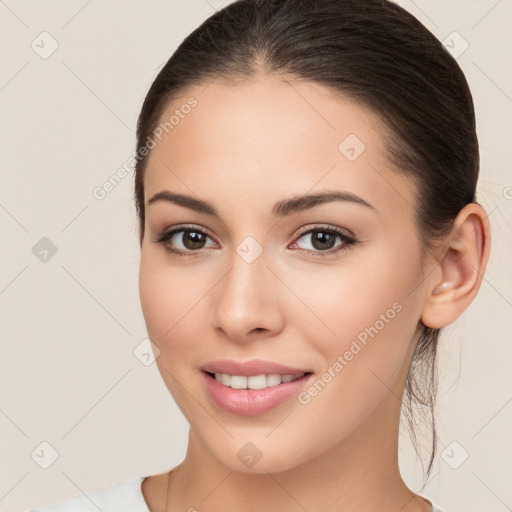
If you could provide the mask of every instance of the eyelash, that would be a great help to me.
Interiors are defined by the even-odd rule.
[[[316,232],[326,233],[338,236],[343,243],[336,247],[328,250],[322,251],[318,250],[314,251],[300,248],[294,249],[303,254],[316,257],[325,257],[325,255],[331,255],[341,250],[347,250],[356,244],[357,240],[352,236],[343,231],[338,228],[331,226],[327,227],[321,226],[315,226],[299,233],[293,243],[297,241],[305,235]],[[181,226],[171,230],[162,232],[153,239],[153,243],[163,244],[166,252],[182,257],[186,257],[191,258],[200,257],[202,249],[184,251],[170,246],[166,242],[177,233],[184,232],[193,232],[198,233],[212,239],[214,239],[203,230],[194,226]]]

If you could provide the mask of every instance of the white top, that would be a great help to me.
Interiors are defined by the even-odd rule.
[[[80,495],[59,502],[44,506],[29,512],[98,512],[98,510],[105,512],[151,512],[146,503],[141,488],[141,484],[148,477],[135,477],[135,478],[119,483],[111,487]],[[445,512],[433,504],[432,512]]]

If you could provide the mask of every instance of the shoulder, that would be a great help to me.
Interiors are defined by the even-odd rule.
[[[117,512],[122,509],[125,512],[149,512],[141,490],[141,484],[146,477],[136,477],[129,480],[119,483],[107,488],[75,496],[68,499],[38,508],[29,512],[98,512],[99,509],[103,512]]]

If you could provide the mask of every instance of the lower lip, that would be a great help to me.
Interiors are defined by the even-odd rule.
[[[244,389],[233,389],[220,383],[213,377],[202,370],[202,377],[205,384],[207,393],[214,404],[224,411],[243,416],[255,416],[263,414],[277,407],[293,396],[298,394],[313,374],[307,374],[297,380],[258,390]]]

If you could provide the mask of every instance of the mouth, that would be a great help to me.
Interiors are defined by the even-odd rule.
[[[204,371],[210,378],[214,379],[222,385],[231,389],[244,390],[259,390],[268,388],[282,384],[292,382],[311,374],[313,372],[302,372],[295,374],[263,374],[249,376],[245,375],[233,375],[226,373],[215,373]]]
[[[214,407],[222,411],[241,416],[255,416],[262,415],[280,406],[285,407],[293,403],[291,399],[296,396],[305,388],[314,374],[310,371],[292,371],[288,367],[285,371],[291,373],[265,373],[260,370],[257,374],[254,366],[252,370],[244,372],[253,374],[247,375],[217,371],[210,371],[203,368],[200,372],[206,393]]]

